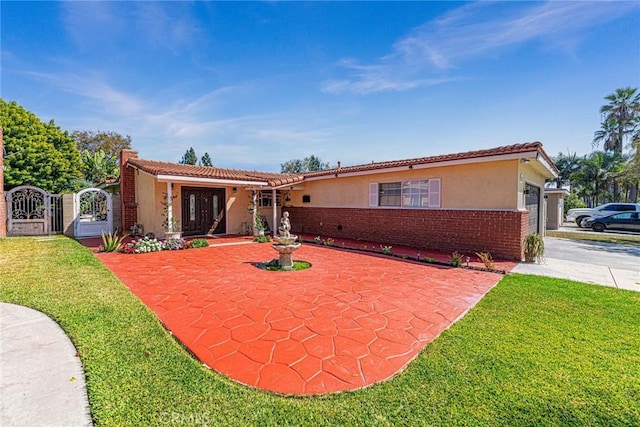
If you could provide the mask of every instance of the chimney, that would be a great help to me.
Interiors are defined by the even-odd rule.
[[[127,233],[133,225],[137,223],[137,211],[136,194],[135,169],[128,166],[128,160],[138,158],[138,152],[131,150],[122,150],[120,154],[120,183],[121,205],[121,212],[122,234]]]

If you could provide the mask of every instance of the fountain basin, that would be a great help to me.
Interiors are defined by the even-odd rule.
[[[283,245],[285,246],[290,245],[294,245],[298,237],[299,236],[290,235],[288,236],[274,236],[272,240],[276,241],[278,245]]]
[[[289,270],[293,269],[293,260],[292,256],[293,252],[301,247],[300,243],[283,244],[279,243],[280,244],[273,244],[272,247],[280,254],[278,259],[280,267],[284,270]]]

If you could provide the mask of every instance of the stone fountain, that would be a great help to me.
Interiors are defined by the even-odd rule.
[[[284,270],[293,270],[293,260],[292,255],[294,251],[300,248],[301,244],[296,242],[297,236],[290,234],[290,230],[289,213],[284,211],[278,231],[278,235],[273,238],[278,243],[271,245],[279,254],[279,266]]]

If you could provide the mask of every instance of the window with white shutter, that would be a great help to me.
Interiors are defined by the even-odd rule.
[[[373,207],[374,206],[378,206],[378,183],[370,183],[369,205],[369,206]]]
[[[439,208],[441,203],[440,192],[440,179],[429,179],[429,199],[428,206],[434,208]]]

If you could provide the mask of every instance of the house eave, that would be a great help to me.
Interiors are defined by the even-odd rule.
[[[351,172],[341,172],[338,168],[330,174],[312,177],[305,177],[304,181],[312,181],[336,178],[339,177],[346,177],[370,175],[384,173],[401,172],[399,171],[426,169],[473,164],[498,161],[527,159],[531,161],[539,161],[549,178],[558,176],[551,166],[537,150],[533,150],[525,152],[487,156],[445,161],[417,164],[406,165],[394,167],[382,168]]]
[[[192,177],[176,175],[171,175],[157,174],[156,178],[158,182],[169,182],[183,184],[198,184],[202,185],[207,184],[211,185],[234,186],[240,186],[269,187],[267,182],[254,181],[236,180],[214,178]]]

